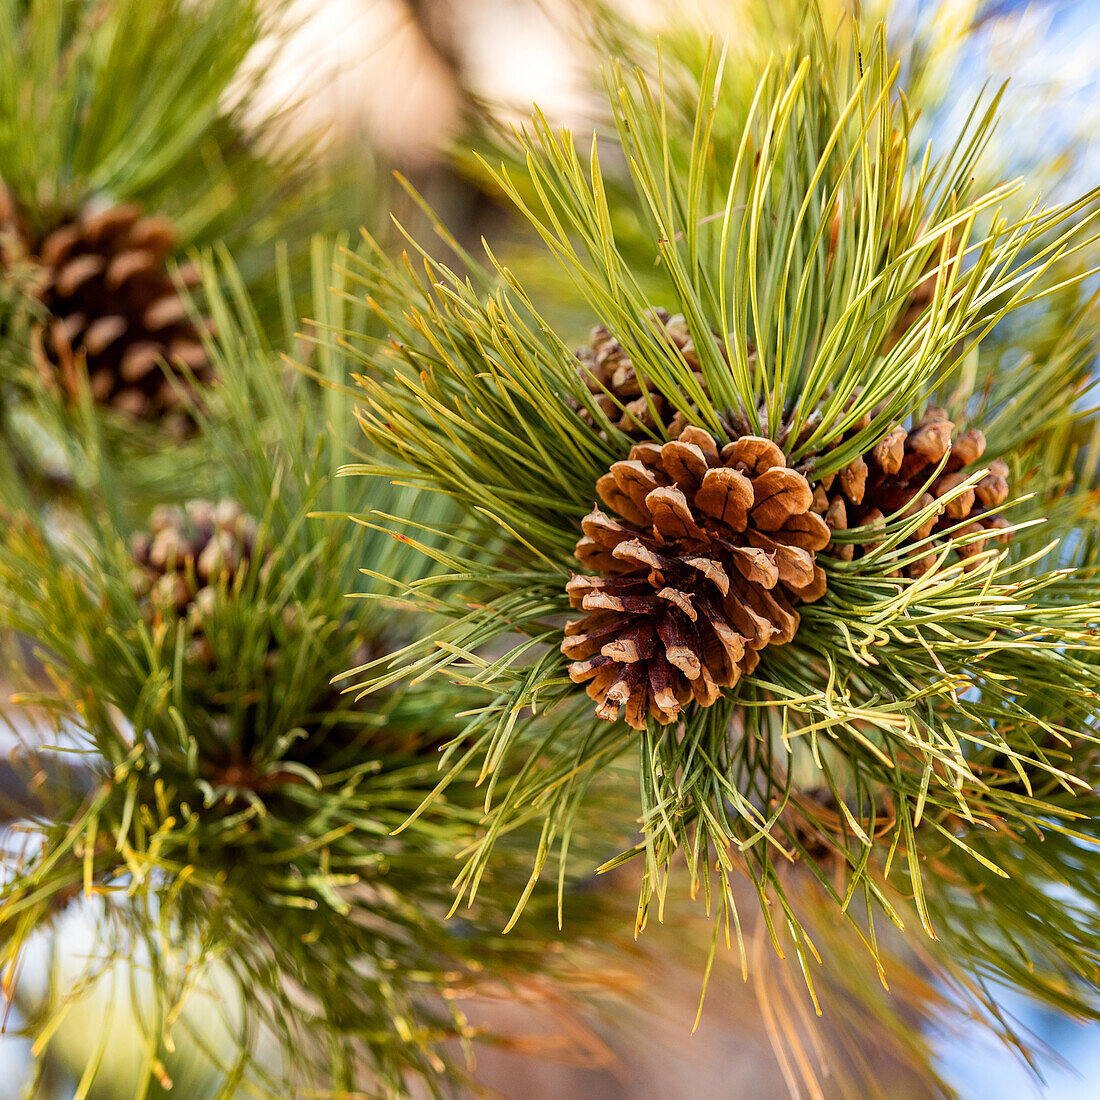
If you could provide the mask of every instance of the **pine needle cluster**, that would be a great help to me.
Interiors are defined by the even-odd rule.
[[[0,223],[0,334],[0,407],[4,420],[2,442],[24,479],[36,479],[47,494],[63,492],[75,475],[58,467],[60,449],[34,418],[35,388],[43,378],[74,402],[76,375],[85,364],[102,408],[110,447],[133,454],[154,454],[179,427],[158,414],[173,392],[160,384],[159,356],[173,366],[179,357],[204,380],[201,341],[182,301],[172,293],[178,279],[194,288],[196,273],[188,261],[193,250],[221,243],[230,248],[265,322],[279,323],[279,301],[270,261],[273,240],[289,243],[297,295],[308,288],[309,237],[341,228],[336,169],[313,141],[303,143],[282,131],[296,104],[272,106],[264,83],[292,26],[286,4],[231,0],[102,2],[96,0],[5,0],[0,6]],[[142,388],[158,393],[143,411]]]
[[[205,263],[204,298],[219,334],[208,342],[220,385],[192,409],[203,464],[162,479],[160,516],[148,517],[125,491],[126,475],[106,453],[87,391],[79,424],[64,433],[72,468],[90,471],[62,513],[7,496],[0,561],[3,624],[34,642],[43,677],[17,699],[45,742],[24,765],[38,805],[11,807],[12,817],[27,817],[24,859],[0,896],[3,961],[12,987],[18,991],[19,960],[34,935],[79,895],[92,900],[110,954],[151,969],[154,1000],[142,1027],[148,1080],[163,1077],[174,1034],[187,1033],[186,1003],[225,986],[222,1027],[240,1041],[237,1055],[219,1064],[219,1097],[244,1086],[273,1097],[322,1090],[402,1096],[415,1075],[434,1093],[461,1070],[477,1033],[462,1014],[461,998],[523,984],[531,972],[592,985],[566,948],[549,945],[552,911],[540,935],[502,940],[500,906],[447,925],[454,850],[477,840],[479,813],[461,793],[415,827],[392,836],[434,787],[439,746],[462,734],[450,691],[397,689],[362,705],[330,682],[363,655],[402,647],[418,626],[370,600],[347,600],[363,569],[419,573],[422,564],[387,537],[366,529],[354,538],[331,515],[419,509],[438,526],[447,523],[448,507],[416,502],[413,491],[333,476],[350,459],[355,417],[343,392],[348,362],[339,353],[319,349],[305,371],[289,366],[286,351],[300,350],[285,251],[280,262],[288,326],[279,340],[265,330],[229,255]],[[331,250],[316,244],[316,326],[364,328],[366,315],[326,292]],[[41,1046],[103,963],[97,957],[71,997],[62,995],[40,1024]],[[265,1035],[286,1058],[260,1057]],[[215,526],[198,552],[190,531]],[[519,887],[516,865],[502,877]],[[59,421],[73,414],[54,404]]]
[[[284,115],[295,107],[262,110],[257,97],[288,28],[286,6],[209,0],[198,6],[169,0],[140,0],[129,4],[68,0],[5,0],[0,13],[0,47],[4,76],[0,100],[0,177],[35,231],[48,230],[57,217],[80,207],[92,195],[118,202],[135,202],[175,220],[183,247],[223,241],[238,255],[276,235],[289,238],[301,224],[316,224],[316,186],[306,180],[307,150],[276,138]],[[259,62],[256,47],[262,43],[268,62]]]
[[[102,944],[71,991],[54,988],[27,1020],[40,1054],[108,964],[149,972],[140,1032],[143,1088],[169,1088],[177,1039],[204,1051],[225,1100],[238,1095],[443,1095],[468,1086],[478,1031],[463,1014],[468,996],[613,985],[593,947],[698,901],[714,926],[702,991],[723,943],[752,985],[791,1094],[820,1095],[825,1072],[853,1095],[888,1095],[859,1049],[867,1016],[905,1063],[942,1094],[927,1037],[961,1016],[980,1019],[1027,1060],[1033,1048],[998,1007],[1006,983],[1070,1017],[1100,1019],[1100,813],[1094,779],[1100,687],[1100,432],[1094,400],[1100,188],[1054,204],[1005,174],[991,144],[1003,93],[983,94],[956,134],[928,124],[963,17],[941,13],[912,38],[903,65],[870,17],[828,31],[843,4],[771,4],[724,48],[685,18],[657,41],[602,1],[578,4],[605,67],[596,134],[577,136],[536,113],[521,127],[475,117],[480,152],[457,162],[514,212],[506,232],[476,257],[407,185],[440,240],[374,226],[356,250],[313,237],[334,190],[314,147],[277,140],[282,116],[258,108],[265,67],[287,26],[287,5],[234,0],[0,0],[0,623],[20,688],[6,714],[22,745],[0,773],[7,862],[0,892],[0,971],[17,1002],[25,959],[80,905]],[[613,869],[637,881],[638,909],[624,917],[586,876]],[[106,1027],[76,1087],[88,1096],[109,1053]],[[196,1004],[213,1004],[227,1048],[193,1028]]]
[[[488,829],[458,881],[459,896],[474,897],[495,841],[517,820],[543,823],[532,879],[583,825],[587,785],[616,759],[637,761],[640,841],[605,866],[640,862],[639,929],[677,893],[699,894],[745,959],[743,924],[731,883],[747,873],[775,949],[797,959],[812,993],[820,959],[791,875],[811,875],[876,958],[884,926],[925,931],[942,966],[965,975],[966,994],[997,1013],[987,982],[1004,979],[1069,1012],[1096,1015],[1092,906],[1094,717],[1097,694],[1094,451],[1087,393],[1095,350],[1094,304],[1078,291],[1094,272],[1097,193],[1046,206],[1019,181],[983,186],[982,159],[1000,99],[989,95],[945,147],[910,148],[913,117],[881,32],[835,38],[819,28],[784,56],[768,61],[750,95],[739,101],[720,53],[709,51],[694,70],[671,58],[649,71],[607,67],[607,96],[616,134],[583,145],[536,113],[504,166],[483,169],[529,224],[626,359],[651,417],[635,432],[624,431],[625,396],[585,375],[574,353],[584,334],[558,331],[515,269],[488,252],[487,268],[462,251],[449,267],[412,241],[401,264],[376,251],[347,271],[390,334],[362,348],[362,424],[370,444],[391,457],[349,471],[422,487],[457,504],[476,528],[463,554],[433,552],[430,523],[373,518],[438,562],[434,575],[396,588],[408,605],[448,620],[401,652],[354,670],[365,692],[437,674],[466,684],[471,696],[466,747],[439,784],[478,761]],[[797,629],[717,697],[687,700],[679,722],[636,729],[597,718],[562,653],[571,575],[592,572],[578,561],[581,525],[617,464],[643,464],[672,438],[661,409],[723,445],[744,435],[780,443],[786,463],[823,492],[900,430],[904,439],[938,416],[985,439],[977,458],[934,456],[921,494],[861,527],[835,530],[816,558],[825,591],[797,608]],[[976,491],[991,472],[1007,471],[1008,494],[981,495],[1007,544],[968,521]],[[689,343],[667,338],[659,307],[681,318]],[[616,643],[614,660],[638,659]]]

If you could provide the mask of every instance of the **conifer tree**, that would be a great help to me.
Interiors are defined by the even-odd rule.
[[[171,0],[4,0],[0,11],[0,267],[3,274],[0,321],[5,336],[0,361],[0,408],[5,419],[2,445],[22,476],[36,479],[50,493],[65,489],[74,473],[58,468],[59,452],[46,443],[33,409],[36,379],[76,402],[82,373],[110,432],[112,446],[143,455],[188,434],[177,382],[186,377],[201,388],[211,380],[202,334],[210,319],[192,315],[180,289],[195,288],[200,275],[188,255],[219,240],[231,248],[265,318],[279,317],[275,283],[270,276],[272,239],[289,241],[297,273],[308,267],[308,237],[337,225],[336,174],[317,154],[316,145],[279,136],[284,111],[261,107],[257,94],[290,26],[286,4],[207,0],[197,5]],[[270,60],[258,61],[261,44]]]
[[[391,837],[432,787],[440,746],[462,733],[453,691],[404,687],[363,704],[330,683],[341,671],[415,637],[418,623],[369,600],[349,600],[363,569],[423,571],[391,540],[366,531],[350,539],[336,518],[372,509],[419,512],[436,524],[462,521],[411,491],[336,479],[337,467],[357,456],[347,353],[312,348],[311,333],[366,327],[365,313],[330,296],[333,243],[304,237],[335,213],[333,171],[311,148],[278,144],[279,116],[256,117],[257,46],[277,45],[286,6],[146,0],[135,4],[38,1],[5,6],[0,47],[6,77],[0,95],[0,274],[3,278],[0,622],[16,658],[10,673],[21,690],[5,713],[21,744],[4,770],[0,801],[10,868],[0,894],[0,946],[6,993],[19,1001],[39,1056],[31,1093],[41,1085],[62,1020],[100,987],[101,971],[129,967],[143,1091],[191,1086],[177,1046],[205,1052],[214,1096],[442,1093],[467,1075],[481,1030],[464,1018],[464,999],[523,987],[529,999],[603,984],[598,965],[580,940],[559,945],[552,898],[538,932],[502,940],[503,911],[447,923],[454,853],[477,839],[478,815],[470,797],[458,795],[431,820]],[[64,916],[80,905],[101,943],[74,983],[56,984],[41,1003],[23,991],[22,960],[44,942],[65,953]],[[112,1057],[106,1025],[76,1073],[77,1095],[87,1095]],[[211,1045],[211,1029],[233,1040]]]

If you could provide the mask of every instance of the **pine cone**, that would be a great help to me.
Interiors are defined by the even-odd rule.
[[[598,325],[590,333],[590,344],[577,349],[578,373],[606,416],[625,434],[637,440],[648,438],[660,424],[671,438],[677,438],[687,425],[684,415],[640,372],[621,345],[604,325]],[[678,349],[694,373],[697,384],[705,391],[705,384],[696,350],[684,318],[681,314],[671,315],[665,309],[647,310],[647,316],[661,323],[664,341]],[[582,417],[590,426],[594,423],[590,414],[582,412]],[[725,358],[725,349],[716,337],[715,344]]]
[[[131,551],[137,567],[132,584],[148,619],[184,619],[194,640],[187,656],[209,666],[212,658],[201,634],[202,619],[214,609],[219,585],[229,585],[250,567],[255,551],[257,523],[234,501],[224,500],[216,505],[202,499],[189,502],[184,508],[160,507],[153,514],[150,533],[137,535],[132,542]]]
[[[708,432],[689,426],[674,442],[639,444],[596,483],[598,495],[619,520],[596,509],[582,521],[584,536],[576,545],[577,560],[598,575],[574,575],[566,587],[572,606],[589,613],[566,626],[562,652],[573,661],[568,672],[575,683],[586,682],[600,717],[613,721],[624,706],[627,724],[642,730],[650,714],[664,725],[674,721],[689,699],[707,707],[757,665],[762,647],[791,640],[800,620],[793,603],[821,597],[826,581],[814,555],[830,541],[827,525],[810,510],[814,494],[804,476],[789,468],[779,447],[770,440],[745,434],[719,449]]]
[[[168,271],[167,261],[176,244],[175,230],[165,218],[143,216],[139,207],[131,204],[101,208],[89,204],[78,214],[35,241],[20,224],[15,203],[5,194],[0,202],[0,268],[10,270],[20,254],[37,269],[34,293],[50,316],[35,330],[34,349],[37,366],[47,381],[59,383],[71,397],[77,396],[77,363],[85,361],[93,398],[137,418],[159,423],[177,412],[180,397],[161,369],[162,360],[171,368],[182,364],[201,381],[209,381],[212,369],[203,344]],[[180,271],[185,282],[193,285],[199,275],[193,267]]]
[[[929,506],[967,479],[963,469],[978,464],[985,448],[985,436],[974,428],[952,437],[955,428],[942,409],[933,407],[908,430],[898,423],[871,450],[834,475],[823,477],[815,487],[813,511],[823,516],[830,529],[837,530],[876,524],[895,513],[912,514]],[[989,472],[977,485],[945,504],[938,516],[923,523],[909,541],[919,541],[965,523],[955,536],[990,532],[991,537],[1008,538],[1004,531],[1010,525],[999,514],[989,515],[987,511],[1003,503],[1008,494],[1008,466],[999,459],[990,464]],[[906,568],[910,576],[921,576],[935,563],[937,552],[934,545],[923,557]],[[826,552],[844,560],[851,560],[863,549],[853,544],[832,543]],[[984,537],[956,548],[960,556],[967,559],[982,552]],[[934,468],[947,455],[945,466],[926,491],[922,491]]]

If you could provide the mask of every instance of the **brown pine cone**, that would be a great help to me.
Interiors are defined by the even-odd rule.
[[[185,619],[194,642],[189,656],[209,665],[209,650],[201,636],[202,619],[214,609],[219,585],[231,586],[237,576],[249,568],[255,553],[257,523],[235,502],[226,499],[216,505],[204,500],[194,500],[183,508],[161,507],[153,513],[149,533],[135,536],[130,549],[137,565],[132,584],[148,619]]]
[[[684,415],[665,397],[653,388],[653,384],[639,370],[619,343],[604,325],[599,325],[590,333],[590,343],[576,351],[578,373],[604,413],[626,435],[638,440],[648,438],[661,424],[671,438],[677,438],[687,425]],[[663,336],[669,345],[677,348],[692,370],[700,389],[706,389],[697,353],[684,317],[659,308],[647,311],[649,317],[658,321],[663,329]],[[716,337],[715,344],[724,358],[725,349]],[[592,416],[582,411],[582,418],[592,426]]]
[[[974,428],[955,435],[954,426],[942,409],[932,407],[908,430],[898,423],[867,453],[836,474],[823,477],[814,488],[813,511],[821,515],[832,531],[877,524],[894,513],[912,514],[932,504],[966,480],[965,469],[978,464],[985,448],[985,436]],[[1003,503],[1008,494],[1008,466],[999,459],[990,464],[989,472],[975,487],[949,501],[936,516],[922,524],[909,541],[920,541],[969,521],[955,536],[987,531],[1003,540],[1008,523],[1000,514],[990,515],[986,511]],[[910,576],[922,576],[936,561],[937,549],[934,543],[923,557],[906,568]],[[863,549],[853,544],[832,543],[826,552],[849,562]],[[956,549],[962,558],[974,557],[984,548],[984,537]],[[927,490],[923,489],[936,466],[947,455],[946,464]]]
[[[674,442],[639,444],[596,483],[597,493],[617,519],[596,509],[582,521],[584,536],[576,545],[576,557],[596,575],[574,575],[567,587],[572,606],[588,613],[567,626],[561,651],[573,661],[568,670],[574,682],[586,682],[600,717],[613,721],[624,706],[627,724],[643,730],[649,714],[665,725],[675,720],[689,699],[708,707],[757,664],[762,647],[791,640],[799,623],[795,602],[820,598],[826,579],[814,556],[830,540],[827,525],[810,510],[814,494],[804,476],[789,468],[779,446],[767,439],[746,434],[719,449],[712,435],[690,426]]]
[[[9,269],[20,258],[36,267],[35,294],[49,316],[34,332],[34,360],[46,381],[59,384],[73,398],[78,393],[78,364],[85,362],[93,398],[137,418],[159,423],[178,412],[179,396],[160,366],[185,367],[200,381],[209,381],[211,366],[202,341],[166,266],[177,240],[172,224],[164,218],[144,216],[136,204],[102,207],[91,204],[36,241],[21,227],[15,205],[6,193],[0,205],[0,268]],[[180,271],[185,283],[193,286],[199,275],[193,267]]]

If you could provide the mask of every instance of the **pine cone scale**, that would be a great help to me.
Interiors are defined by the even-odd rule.
[[[72,297],[85,284],[103,272],[106,266],[106,261],[102,256],[86,255],[71,260],[59,269],[54,277],[53,284],[54,290],[62,297]]]
[[[142,322],[147,331],[154,332],[184,323],[189,316],[185,302],[178,295],[172,294],[159,297],[142,313]]]
[[[803,476],[785,467],[774,467],[752,480],[754,502],[751,514],[752,522],[759,531],[778,531],[792,515],[800,515],[807,511],[812,503],[812,490]]]
[[[746,530],[749,512],[755,500],[754,487],[747,477],[738,471],[727,467],[718,467],[707,471],[695,499],[696,506],[709,516],[737,532]]]
[[[97,356],[103,353],[108,347],[125,334],[127,330],[127,324],[125,318],[115,315],[98,318],[84,330],[84,344],[90,355]]]
[[[706,540],[706,536],[702,528],[696,523],[686,497],[681,490],[672,486],[668,486],[655,489],[646,498],[646,504],[656,536],[671,541],[681,540],[702,542]]]

